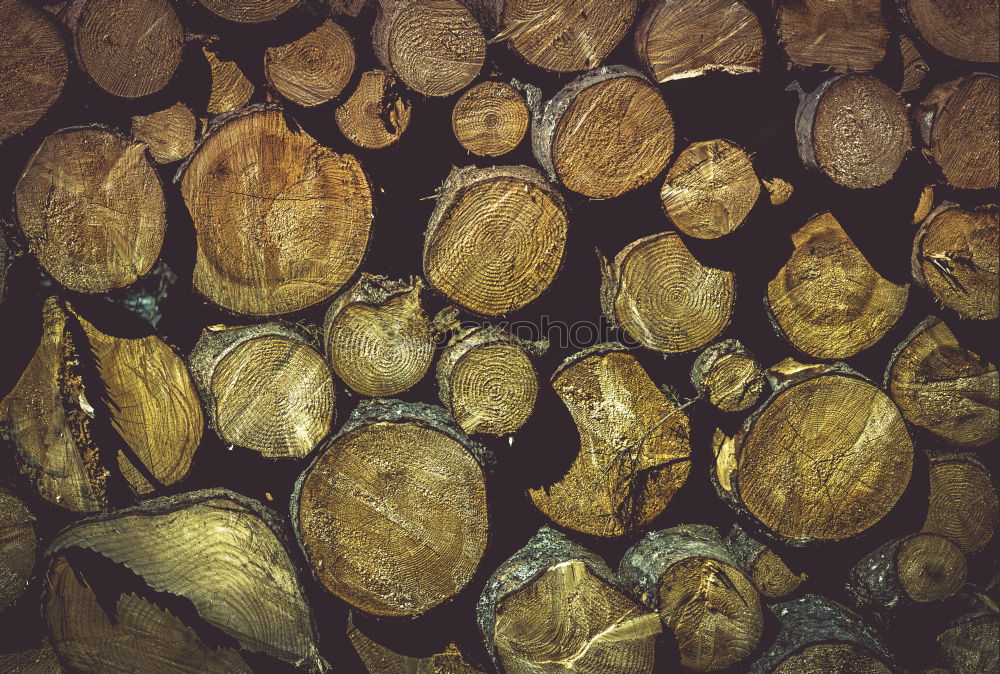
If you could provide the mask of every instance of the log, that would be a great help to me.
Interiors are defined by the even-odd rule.
[[[904,34],[899,36],[899,48],[902,65],[902,77],[899,91],[904,94],[918,90],[921,86],[930,68],[914,41]]]
[[[13,606],[24,593],[34,571],[38,548],[38,540],[34,515],[25,502],[11,489],[0,486],[0,613]]]
[[[691,380],[693,387],[714,406],[724,412],[743,412],[756,403],[766,387],[766,380],[759,363],[740,341],[733,339],[726,339],[711,345],[701,352],[692,365]]]
[[[911,264],[914,279],[917,284],[928,289],[941,304],[953,310],[962,318],[976,320],[992,320],[1000,317],[998,281],[1000,268],[996,253],[1000,240],[1000,212],[995,204],[968,211],[953,202],[943,202],[923,221],[914,240]]]
[[[664,353],[681,353],[703,347],[717,337],[729,324],[735,298],[735,277],[731,271],[705,265],[692,255],[681,237],[675,231],[667,231],[634,241],[623,249],[610,265],[602,256],[601,306],[604,314],[612,323],[619,326],[644,347]]]
[[[335,417],[335,386],[330,369],[323,357],[297,331],[276,323],[243,327],[211,326],[204,331],[189,357],[190,370],[204,404],[209,425],[224,442],[253,450],[268,458],[303,458],[328,434]]]
[[[864,625],[858,616],[839,604],[819,595],[809,594],[800,598],[768,606],[779,622],[778,632],[773,643],[750,667],[749,674],[823,674],[829,672],[850,672],[854,674],[889,674],[896,671],[892,657],[874,632]]]
[[[119,671],[171,671],[189,661],[189,671],[205,671],[210,657],[221,666],[242,665],[237,650],[263,654],[317,673],[328,666],[319,654],[315,625],[276,513],[257,502],[224,489],[211,489],[151,500],[139,506],[88,519],[65,530],[50,546],[50,578],[55,579],[43,600],[43,615],[59,657],[80,668]],[[132,574],[142,588],[140,596],[122,593],[109,573],[108,561],[121,565],[113,573]],[[212,635],[228,647],[208,654],[192,628],[199,628],[202,638]],[[76,576],[88,572],[79,550],[103,563],[83,585]],[[96,603],[117,599],[117,620],[109,623]],[[186,607],[185,625],[170,608]],[[127,647],[129,634],[138,642],[136,648]]]
[[[349,289],[336,298],[326,312],[323,329],[326,356],[337,376],[352,389],[365,396],[380,397],[395,395],[411,388],[424,377],[434,356],[435,340],[431,323],[421,303],[424,285],[420,277],[412,276],[407,280],[395,280],[362,272],[360,279]]]
[[[649,183],[663,171],[669,161],[674,145],[674,123],[670,111],[659,92],[645,76],[628,66],[608,66],[585,72],[565,86],[545,104],[541,114],[534,118],[531,131],[533,152],[538,162],[553,180],[557,178],[566,188],[592,198],[612,198]]]
[[[539,4],[533,0],[469,0],[468,4],[477,15],[492,43],[505,42],[528,63],[543,69],[558,72],[569,72],[595,68],[614,50],[631,26],[639,4],[637,0],[556,0]]]
[[[336,14],[345,15],[353,17],[357,17],[365,7],[369,4],[368,0],[322,0],[329,8],[332,14]]]
[[[456,103],[452,113],[452,129],[457,140],[468,152],[480,156],[500,156],[513,151],[521,142],[528,130],[530,115],[523,96],[511,85],[493,80],[480,83],[464,92]]]
[[[529,355],[538,356],[545,352],[548,343],[523,341],[496,327],[477,327],[462,331],[454,335],[439,358],[436,369],[436,377],[439,395],[443,405],[450,411],[458,424],[468,433],[482,433],[499,436],[514,433],[524,425],[533,412],[538,392],[537,376]]]
[[[382,616],[417,616],[453,597],[469,583],[485,551],[489,521],[486,496],[486,476],[491,461],[485,450],[472,442],[441,407],[388,399],[361,402],[341,429],[299,477],[291,498],[291,516],[297,538],[317,580],[327,591],[366,613]]]
[[[662,630],[657,615],[634,599],[600,557],[586,550],[552,529],[544,527],[496,570],[487,582],[477,604],[477,619],[489,655],[505,674],[544,674],[570,671],[591,674],[610,672],[625,674],[650,674],[653,670],[655,640]]]
[[[669,219],[684,233],[697,238],[712,239],[730,234],[742,225],[760,195],[760,184],[749,155],[745,150],[723,139],[693,143],[682,151],[668,171],[660,193],[663,209]]]
[[[880,0],[850,0],[831,3],[824,0],[780,0],[777,4],[777,26],[778,38],[791,64],[805,68],[820,65],[836,72],[870,71],[885,58],[890,35]]]
[[[996,110],[1000,102],[1000,78],[993,74],[975,73],[938,85],[929,91],[915,110],[914,117],[924,148],[924,153],[940,170],[947,184],[962,189],[997,189],[1000,185],[1000,159],[992,149],[1000,143],[1000,123]]]
[[[764,46],[764,36],[758,17],[740,0],[654,0],[636,25],[635,38],[635,54],[644,70],[658,83],[699,76],[715,71],[735,75],[759,72]]]
[[[622,536],[646,524],[662,513],[687,479],[691,462],[690,428],[687,414],[660,391],[636,359],[621,344],[603,344],[579,352],[567,358],[551,377],[552,387],[572,416],[580,436],[580,449],[564,476],[553,485],[528,490],[534,505],[559,526],[590,535],[606,537]]]
[[[769,180],[765,178],[761,180],[768,193],[769,199],[772,205],[777,206],[782,205],[787,202],[792,196],[794,192],[794,187],[787,181],[779,177],[775,177]]]
[[[164,195],[158,176],[147,158],[145,144],[125,138],[104,127],[89,126],[60,130],[44,139],[21,174],[14,192],[16,220],[32,254],[55,280],[70,290],[86,293],[98,293],[130,285],[149,272],[159,255],[166,227],[166,209]]]
[[[930,315],[918,324],[893,353],[886,370],[885,387],[909,423],[928,431],[953,447],[974,448],[992,443],[1000,434],[1000,376],[995,365],[959,341],[946,322]]]
[[[426,229],[423,253],[423,274],[432,287],[450,301],[474,313],[486,316],[499,316],[522,308],[536,299],[553,281],[562,263],[567,238],[568,220],[565,202],[557,189],[538,170],[525,166],[501,166],[480,169],[475,167],[454,168],[437,194],[437,202]]]
[[[906,308],[910,284],[897,284],[880,275],[831,213],[827,212],[813,217],[790,237],[794,248],[790,258],[768,283],[765,304],[776,331],[797,349],[812,357],[825,359],[848,358],[877,344],[896,324]]]
[[[77,63],[83,72],[100,88],[116,97],[131,99],[150,95],[160,91],[170,83],[181,61],[185,36],[181,22],[169,0],[71,0],[60,13],[73,37],[72,42]]]
[[[426,96],[439,97],[448,96],[468,86],[478,75],[485,61],[486,41],[479,23],[466,6],[457,0],[376,0],[377,13],[372,32],[372,47],[381,66],[400,79],[408,88]]]
[[[238,23],[262,23],[276,19],[286,12],[299,4],[299,0],[198,0],[204,7],[221,18]]]
[[[997,63],[1000,49],[1000,21],[998,17],[996,4],[990,0],[974,0],[967,2],[941,2],[937,0],[894,0],[901,18],[911,33],[917,38],[943,54],[955,59],[980,63]]]
[[[757,647],[764,625],[759,594],[727,549],[715,528],[704,525],[681,525],[648,533],[624,554],[619,570],[619,578],[648,606],[657,612],[664,626],[672,631],[679,648],[681,665],[691,670],[705,672],[726,669],[747,658]]]
[[[217,52],[217,45],[215,39],[210,39],[202,48],[202,52],[207,62],[210,73],[210,90],[206,110],[209,115],[219,115],[226,112],[240,109],[247,105],[254,92],[254,86],[246,77],[235,61],[223,59]]]
[[[762,597],[773,599],[783,598],[794,592],[809,577],[804,573],[795,574],[776,552],[758,539],[750,536],[739,524],[734,524],[725,538],[725,545],[734,560],[746,573]]]
[[[178,102],[170,107],[147,115],[132,116],[132,136],[146,145],[153,160],[160,164],[167,164],[179,161],[187,157],[195,148],[198,124],[194,114],[184,103]]]
[[[911,221],[912,225],[920,225],[930,213],[934,204],[935,194],[933,185],[926,185],[921,191],[917,201]]]
[[[853,538],[876,524],[892,509],[909,484],[914,458],[913,446],[899,410],[881,390],[842,364],[827,366],[803,366],[789,359],[772,368],[773,395],[745,421],[741,430],[732,438],[725,438],[718,448],[713,479],[719,496],[740,514],[754,518],[775,538],[796,546]]]
[[[868,189],[884,185],[892,179],[912,146],[912,136],[905,104],[897,93],[876,77],[863,74],[837,75],[825,81],[809,94],[801,97],[795,119],[795,130],[799,157],[806,168],[820,173],[839,186],[852,189]]]
[[[347,632],[348,639],[361,660],[368,674],[486,674],[482,671],[470,664],[457,646],[452,642],[439,653],[424,657],[415,657],[398,653],[368,637],[350,621]]]
[[[0,56],[4,65],[4,77],[0,79],[0,143],[26,130],[42,119],[61,94],[69,69],[69,62],[63,36],[52,20],[27,0],[6,0],[0,7],[0,25],[5,26],[0,36]]]
[[[307,34],[287,43],[267,48],[264,55],[264,73],[267,80],[277,92],[292,102],[305,107],[317,106],[334,98],[341,93],[353,75],[355,63],[355,52],[352,38],[344,28],[328,19]]]
[[[961,550],[949,540],[936,534],[916,533],[883,543],[854,566],[848,575],[846,590],[859,608],[885,625],[890,624],[897,613],[921,603],[937,602],[955,595],[965,585],[967,570],[966,559]]]
[[[282,109],[271,105],[251,106],[216,121],[179,174],[182,195],[196,229],[198,246],[193,278],[193,287],[210,301],[229,311],[257,316],[268,316],[293,312],[322,302],[338,291],[357,271],[367,248],[373,214],[371,188],[358,160],[352,155],[334,153],[303,130],[290,128]]]
[[[963,552],[970,554],[986,549],[1000,524],[1000,507],[996,488],[987,469],[971,452],[928,452],[929,464],[929,485],[928,510],[922,531],[943,536],[957,545]]]
[[[46,639],[39,647],[17,652],[0,654],[0,670],[12,674],[62,674],[63,668],[54,650]]]
[[[994,602],[984,594],[973,593],[959,598],[961,609],[958,615],[951,618],[943,629],[936,637],[935,642],[938,658],[954,674],[978,674],[997,671],[1000,666],[1000,615]]]
[[[336,109],[335,120],[342,134],[351,142],[360,147],[370,149],[382,149],[396,142],[405,131],[410,121],[411,105],[401,94],[396,78],[382,70],[371,70],[362,74],[355,89],[347,100]]]

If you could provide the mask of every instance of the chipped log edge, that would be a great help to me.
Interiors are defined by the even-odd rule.
[[[922,221],[914,238],[910,260],[911,272],[914,282],[922,288],[929,290],[929,286],[923,268],[923,241],[935,220],[946,212],[955,209],[973,213],[983,213],[996,212],[999,207],[995,204],[985,204],[969,209],[964,209],[960,204],[946,200],[933,209]],[[961,320],[976,320],[966,318],[950,307],[945,307],[958,314]],[[935,296],[935,300],[938,306],[944,307],[943,303]]]
[[[499,667],[499,662],[495,652],[494,638],[497,606],[504,598],[520,590],[539,577],[548,569],[558,564],[569,561],[582,561],[593,575],[615,589],[621,589],[622,585],[602,558],[573,542],[563,534],[547,526],[543,526],[526,544],[498,567],[487,581],[476,605],[476,618],[485,642],[487,653],[494,666]]]
[[[702,393],[704,379],[721,359],[728,356],[741,356],[756,363],[763,376],[763,369],[757,360],[738,339],[729,338],[714,343],[704,348],[694,361],[691,370],[690,379],[693,386],[698,393]]]
[[[81,539],[77,531],[86,525],[106,523],[129,516],[153,516],[166,515],[210,500],[229,500],[264,522],[288,556],[290,569],[297,566],[291,553],[293,548],[285,529],[286,525],[275,511],[253,499],[225,488],[210,488],[147,500],[137,505],[107,513],[81,518],[60,531],[44,553],[46,558],[72,547],[90,549]],[[308,617],[312,650],[307,659],[312,672],[326,672],[331,666],[320,654],[317,624],[299,573],[293,573],[297,591],[303,600],[302,605]],[[43,621],[46,603],[43,599],[41,606]]]
[[[780,623],[778,632],[772,644],[750,666],[747,674],[769,674],[788,657],[811,645],[830,642],[851,644],[864,647],[895,671],[895,664],[891,655],[873,631],[864,624],[858,616],[839,604],[819,595],[808,594],[800,598],[774,604],[769,607]]]

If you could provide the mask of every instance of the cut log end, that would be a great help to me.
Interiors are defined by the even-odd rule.
[[[248,103],[254,92],[254,86],[246,77],[238,65],[233,61],[221,59],[212,47],[211,42],[202,48],[210,73],[210,84],[209,99],[206,106],[206,111],[211,115],[217,115],[234,110],[240,109]]]
[[[372,70],[362,74],[354,91],[346,101],[338,107],[335,113],[336,122],[342,134],[355,145],[369,149],[381,149],[398,141],[410,122],[411,104],[401,96],[395,77],[382,70]]]
[[[502,82],[487,81],[473,87],[464,93],[455,105],[452,115],[452,128],[457,140],[467,151],[480,156],[498,156],[509,153],[519,145],[529,126],[530,116],[525,100],[515,88]]]
[[[692,383],[702,396],[706,396],[711,404],[725,412],[741,412],[755,404],[764,390],[766,383],[761,366],[738,340],[729,339],[718,343],[705,349],[693,363],[691,377]]]
[[[989,0],[976,0],[969,2],[941,2],[937,0],[899,0],[903,18],[922,40],[940,52],[955,59],[983,63],[997,63],[1000,50],[1000,21],[998,17],[996,3]]]
[[[38,543],[35,527],[35,517],[21,498],[9,489],[0,488],[0,611],[4,611],[16,602],[25,591],[35,566]]]
[[[273,20],[299,4],[300,0],[198,0],[203,6],[215,14],[229,21],[240,23],[260,23]]]
[[[132,135],[138,140],[146,144],[152,157],[157,163],[166,164],[182,160],[192,152],[195,146],[198,122],[193,113],[184,103],[179,102],[170,107],[147,115],[136,116],[132,118]]]
[[[917,602],[933,602],[952,596],[964,585],[966,577],[966,562],[961,550],[948,540],[940,536],[929,534],[921,534],[909,538],[901,544],[896,556],[897,570],[902,587],[910,599]]]
[[[871,71],[885,57],[890,34],[880,0],[847,0],[834,4],[821,0],[806,0],[802,2],[783,1],[778,4],[778,36],[790,61],[796,65],[807,68],[817,64],[838,72],[857,71]]]
[[[267,48],[264,57],[264,70],[267,80],[282,96],[304,107],[310,107],[322,104],[339,95],[352,76],[355,64],[355,53],[352,39],[346,30],[331,20],[327,20],[311,32],[289,43]]]
[[[963,552],[972,553],[985,549],[989,545],[1000,522],[1000,504],[995,486],[986,468],[970,454],[949,454],[930,455],[930,482],[929,505],[923,531],[941,535],[955,543]]]

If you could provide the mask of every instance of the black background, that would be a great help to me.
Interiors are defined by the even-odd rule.
[[[693,141],[724,137],[751,151],[760,177],[780,176],[795,185],[794,197],[781,207],[771,206],[764,192],[743,228],[719,241],[684,240],[702,262],[736,271],[737,299],[731,324],[721,337],[738,337],[766,366],[792,355],[809,362],[773,332],[762,305],[766,283],[789,257],[790,235],[812,215],[830,209],[879,273],[896,282],[909,280],[909,256],[915,229],[910,220],[922,187],[940,178],[915,149],[888,186],[862,192],[839,189],[823,178],[805,173],[796,155],[792,125],[798,97],[785,88],[795,80],[808,92],[829,74],[816,70],[789,69],[775,40],[768,1],[749,2],[761,17],[768,39],[762,73],[735,77],[716,74],[659,85],[676,121],[675,154]],[[435,190],[455,165],[536,164],[527,139],[507,156],[485,159],[467,154],[453,137],[449,118],[458,95],[431,100],[412,93],[412,123],[396,145],[375,152],[356,148],[340,135],[332,113],[351,92],[361,72],[377,67],[368,37],[374,13],[368,8],[356,19],[336,17],[353,35],[359,60],[352,80],[337,100],[310,110],[286,103],[287,113],[316,139],[338,152],[355,153],[373,185],[376,215],[364,271],[396,277],[421,273],[420,252]],[[491,540],[478,574],[461,595],[416,620],[379,620],[358,616],[355,620],[367,634],[401,652],[424,656],[456,640],[473,661],[485,657],[472,608],[488,575],[546,522],[524,493],[526,488],[553,483],[566,470],[579,445],[574,423],[546,381],[558,364],[586,343],[574,347],[556,345],[537,362],[541,394],[532,419],[513,439],[477,438],[496,452],[497,466],[491,485]],[[591,200],[564,190],[570,210],[569,240],[563,265],[554,283],[538,300],[502,321],[599,321],[597,249],[610,258],[634,239],[671,228],[659,205],[662,175],[646,187],[611,200]],[[60,100],[39,124],[0,146],[0,216],[13,223],[13,185],[44,136],[64,127],[99,122],[129,134],[133,115],[154,112],[180,99],[202,115],[209,91],[208,70],[198,44],[191,42],[173,82],[161,93],[133,102],[107,96],[74,66]],[[26,254],[12,266],[0,315],[5,337],[0,396],[10,391],[39,341],[41,300],[59,292],[105,332],[126,337],[150,333],[151,327],[136,315],[100,298],[79,296],[56,287]],[[252,321],[209,306],[189,285],[194,258],[194,229],[173,179],[177,164],[160,167],[170,218],[162,255],[179,279],[160,307],[163,316],[155,331],[186,356],[205,326],[216,323],[245,324]],[[858,540],[810,549],[776,548],[794,570],[810,574],[799,592],[818,592],[847,603],[842,587],[848,568],[883,540],[920,529],[926,511],[927,467],[919,450],[910,488],[889,516]],[[188,477],[165,494],[221,485],[266,503],[286,518],[290,488],[309,460],[268,461],[243,448],[228,448],[207,429]],[[693,462],[690,477],[664,514],[643,530],[690,522],[709,523],[726,532],[736,518],[716,497],[709,483],[710,437],[716,426],[733,432],[744,416],[722,414],[701,400],[687,409],[692,421]],[[221,34],[220,56],[236,60],[256,86],[254,101],[264,100],[263,49],[304,34],[321,20],[304,8],[263,26],[232,25],[191,4],[177,7],[188,34]],[[997,362],[997,324],[960,321],[949,311],[940,309],[925,291],[913,286],[904,317],[880,343],[846,362],[880,384],[891,351],[924,316],[937,312],[971,346]],[[364,671],[344,635],[347,607],[302,573],[319,627],[324,656],[341,672]],[[20,650],[37,643],[43,630],[38,608],[45,567],[40,561],[35,582],[20,601],[0,617],[0,652]],[[936,607],[903,615],[889,637],[903,663],[913,668],[930,665],[931,634],[942,618]],[[547,99],[572,78],[530,67],[504,45],[491,45],[480,78],[517,79],[539,86]],[[75,517],[31,495],[16,471],[13,448],[0,447],[0,480],[14,484],[35,509],[43,546]],[[668,357],[638,348],[634,353],[657,384],[669,386],[685,400],[694,397],[688,374],[696,353]],[[150,594],[125,568],[83,554],[93,583]],[[917,102],[932,85],[984,67],[954,62],[924,50],[932,69],[920,90],[905,98]],[[613,541],[570,535],[605,558],[613,569],[639,534]],[[970,581],[981,588],[994,577],[996,545],[970,558]],[[902,79],[895,37],[877,74],[896,88]],[[996,199],[994,194],[937,189],[935,204],[946,198],[970,206]],[[422,382],[399,398],[438,403],[432,368]],[[605,64],[636,65],[631,30]],[[677,670],[675,646],[665,636],[657,658],[659,671]],[[346,419],[359,396],[338,385],[337,426]],[[305,325],[320,325],[326,304],[281,318]],[[194,621],[191,606],[163,594],[155,597],[181,616]],[[269,658],[248,657],[262,671],[281,671],[285,666]],[[917,450],[939,446],[931,438],[911,428]],[[431,315],[447,303],[431,292],[424,303]],[[996,475],[995,446],[978,453]],[[13,226],[5,232],[15,247],[23,247]],[[774,627],[769,615],[765,646]],[[291,551],[304,570],[298,550]]]

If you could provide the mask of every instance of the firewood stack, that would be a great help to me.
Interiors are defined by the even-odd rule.
[[[0,0],[0,322],[6,325],[0,383],[0,672],[321,672],[385,674],[647,674],[676,671],[781,674],[998,671],[998,505],[1000,199],[1000,7],[993,0]]]

